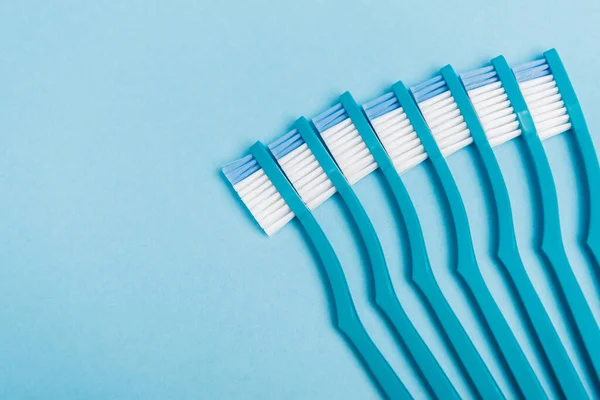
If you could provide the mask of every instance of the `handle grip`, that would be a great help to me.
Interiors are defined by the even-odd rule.
[[[544,151],[542,143],[537,134],[536,128],[516,79],[504,57],[498,57],[493,60],[493,64],[511,102],[523,131],[523,138],[528,159],[536,178],[532,183],[539,196],[540,205],[542,209],[541,250],[555,274],[567,301],[568,307],[575,321],[579,333],[595,371],[596,378],[600,378],[600,331],[567,258],[562,238],[559,215],[558,198],[549,162]]]
[[[373,269],[375,277],[376,291],[375,295],[377,304],[390,320],[404,341],[424,376],[427,378],[429,388],[438,398],[459,399],[460,397],[449,379],[423,340],[399,302],[393,286],[378,238],[365,210],[351,187],[338,170],[336,174],[341,181],[338,189],[350,212],[355,221],[368,249],[370,248],[369,254],[373,253]],[[361,110],[350,94],[346,93],[340,97],[341,103],[369,149],[374,145],[373,140],[380,146],[373,131]]]
[[[445,298],[432,272],[419,219],[416,211],[402,180],[362,112],[358,115],[358,110],[352,106],[353,100],[349,95],[344,94],[340,100],[353,120],[368,147],[379,166],[391,190],[409,235],[409,242],[412,265],[411,278],[425,298],[433,311],[438,321],[442,325],[446,337],[450,342],[472,384],[482,398],[491,399],[504,399],[498,386],[457,317]]]
[[[265,173],[290,207],[307,233],[309,239],[316,251],[324,269],[327,280],[330,286],[335,306],[335,314],[337,326],[360,357],[382,391],[389,399],[412,399],[411,395],[371,339],[360,321],[354,305],[346,279],[342,268],[332,246],[316,220],[294,190],[268,152],[267,147],[259,142],[251,147],[251,152]]]
[[[549,359],[553,374],[567,398],[585,398],[587,394],[567,353],[525,269],[518,250],[510,201],[508,191],[499,165],[481,123],[472,105],[465,89],[452,69],[448,67],[445,74],[446,81],[468,125],[474,140],[474,144],[482,162],[484,174],[490,185],[494,205],[496,213],[496,224],[498,229],[496,254],[513,282],[531,323],[546,355]]]
[[[600,268],[600,166],[593,142],[586,123],[583,112],[565,68],[556,50],[552,49],[544,53],[546,59],[560,92],[572,124],[572,129],[580,158],[583,166],[583,171],[586,177],[588,196],[588,203],[589,217],[587,221],[587,233],[586,244],[594,257],[596,262],[596,266]]]
[[[489,329],[509,366],[510,370],[518,385],[521,392],[527,397],[542,398],[547,397],[539,381],[487,286],[478,266],[474,251],[467,214],[458,188],[447,163],[431,131],[420,113],[415,117],[420,121],[418,133],[424,147],[429,156],[448,204],[453,225],[457,249],[456,258],[457,271],[462,278],[473,295]],[[444,79],[455,72],[449,66],[442,69],[442,75]],[[411,107],[417,108],[416,103],[412,102]],[[407,113],[407,106],[403,105]]]

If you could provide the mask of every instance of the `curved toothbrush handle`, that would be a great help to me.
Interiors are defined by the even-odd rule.
[[[553,49],[543,53],[548,63],[560,92],[572,124],[572,129],[587,180],[589,216],[587,231],[586,243],[595,258],[596,265],[600,267],[600,208],[600,168],[598,158],[581,107],[567,73],[565,68],[556,50]]]
[[[426,378],[429,388],[437,397],[458,400],[460,397],[451,382],[410,320],[400,303],[393,287],[381,245],[374,228],[364,208],[350,185],[343,176],[331,158],[321,153],[325,151],[324,147],[313,144],[319,154],[315,155],[330,178],[346,204],[364,242],[371,261],[373,271],[375,287],[375,300],[378,307],[382,310],[392,323],[406,345],[422,373]],[[367,147],[379,144],[368,122],[349,92],[340,97],[341,102]],[[300,121],[298,128],[310,148],[312,142],[319,139],[307,129],[307,124]]]
[[[573,398],[582,399],[588,397],[585,389],[538,295],[528,275],[519,253],[517,246],[510,203],[502,175],[494,155],[487,153],[493,151],[488,143],[486,147],[479,149],[484,163],[484,170],[491,184],[495,204],[497,209],[499,230],[497,255],[499,259],[511,277],[534,329],[548,358],[555,376],[567,398]]]
[[[441,291],[441,289],[433,277],[432,278],[421,281],[418,287],[426,298],[434,311],[437,317],[442,323],[445,335],[451,343],[456,355],[459,359],[463,368],[477,392],[482,399],[504,399],[503,394],[467,333]]]
[[[419,114],[418,118],[421,122],[420,129],[415,126],[423,145],[431,160],[434,169],[438,177],[448,204],[452,220],[457,248],[457,271],[467,285],[474,297],[496,342],[509,365],[522,393],[526,396],[545,397],[544,391],[532,368],[487,286],[478,266],[475,256],[468,218],[461,195],[447,163],[423,117]],[[441,71],[442,76],[449,88],[454,90],[451,95],[460,95],[458,79],[451,79],[456,76],[451,66],[446,66]]]
[[[307,213],[301,216],[297,215],[302,225],[305,229],[322,262],[331,286],[336,308],[337,324],[340,330],[354,347],[356,351],[363,360],[387,396],[391,399],[410,399],[411,396],[384,357],[373,342],[360,321],[353,304],[348,286],[340,264],[329,242],[311,213]]]
[[[568,398],[585,398],[587,395],[574,367],[527,273],[518,251],[510,202],[503,177],[489,142],[483,136],[483,141],[479,140],[477,129],[472,129],[475,145],[480,154],[483,165],[483,170],[490,183],[493,199],[496,207],[498,228],[498,245],[497,254],[499,259],[511,277],[534,329],[549,360],[553,371],[563,391]]]
[[[316,220],[307,208],[270,155],[265,145],[259,142],[251,147],[251,152],[267,176],[292,210],[307,233],[309,240],[314,247],[323,266],[331,291],[335,306],[335,314],[337,326],[363,361],[386,396],[391,399],[411,399],[412,397],[384,357],[371,339],[360,321],[354,305],[346,279],[342,268],[332,246]]]
[[[598,377],[600,377],[600,328],[596,322],[590,307],[581,289],[567,257],[562,239],[556,190],[549,163],[544,151],[541,141],[537,136],[530,135],[525,137],[525,143],[537,177],[537,185],[540,195],[543,216],[542,251],[555,272],[564,293],[567,302]]]
[[[392,192],[401,212],[406,228],[410,232],[409,238],[413,260],[413,270],[412,279],[431,307],[444,330],[444,334],[450,342],[465,371],[481,397],[487,399],[500,399],[504,398],[497,384],[471,340],[444,296],[432,272],[426,252],[424,240],[416,211],[399,175],[393,170],[386,179],[392,189]]]
[[[452,221],[457,249],[457,258],[456,262],[458,274],[468,282],[470,276],[480,274],[478,265],[475,256],[470,228],[465,208],[458,188],[455,183],[454,178],[441,152],[434,142],[428,146],[423,144],[431,160],[435,172],[438,177],[440,183],[449,208]],[[433,137],[429,132],[420,135],[422,141],[434,141]],[[427,136],[427,140],[422,140]]]
[[[515,286],[533,327],[550,362],[553,372],[566,396],[570,398],[586,398],[587,394],[567,353],[532,283],[522,262],[518,249],[509,195],[500,167],[478,117],[471,103],[467,93],[451,67],[445,73],[445,79],[470,129],[474,144],[483,165],[483,171],[490,185],[493,200],[495,207],[498,230],[497,245],[497,254],[500,261],[510,276]],[[526,393],[526,397],[531,397],[537,395],[539,390],[544,390],[538,385],[533,385],[532,392]]]
[[[584,399],[588,397],[587,393],[557,333],[555,328],[528,275],[516,248],[515,251],[505,251],[499,254],[500,260],[509,271],[534,330],[549,361],[553,372],[566,398],[571,399]]]
[[[599,208],[600,202],[600,168],[594,146],[585,121],[583,121],[574,130],[577,146],[583,163],[587,181],[587,185],[589,197],[588,203],[589,211],[589,215],[586,244],[595,258],[596,264],[600,268],[600,212]]]
[[[512,211],[507,189],[498,163],[479,119],[466,91],[455,72],[451,66],[446,66],[440,71],[455,101],[469,128],[475,146],[483,166],[483,171],[489,182],[496,211],[497,211],[498,243],[497,253],[512,253],[516,250],[518,255],[518,251],[516,247],[516,237],[513,222]]]
[[[386,271],[379,271],[380,281],[376,293],[376,302],[392,323],[402,338],[426,379],[429,387],[438,398],[455,399],[460,398],[452,384],[401,306],[395,293],[384,261],[382,265],[375,267]],[[353,191],[348,187],[349,191],[344,189],[339,191],[350,211],[367,246],[379,243],[373,228],[364,209]]]
[[[433,310],[438,320],[444,328],[444,334],[450,341],[468,376],[482,398],[491,399],[503,399],[502,394],[494,379],[444,296],[433,275],[427,254],[423,234],[416,210],[408,192],[385,150],[377,138],[365,116],[349,94],[343,94],[340,100],[360,133],[365,143],[379,166],[399,208],[402,218],[408,232],[412,269],[411,278],[423,295]],[[447,395],[440,398],[449,398]]]
[[[315,131],[306,118],[302,117],[296,121],[294,125],[324,171],[338,192],[348,208],[351,217],[355,223],[367,251],[373,273],[375,298],[378,305],[382,299],[397,298],[390,278],[382,247],[376,232],[364,208],[350,185],[328,152]]]
[[[413,280],[417,280],[433,278],[433,273],[429,264],[425,245],[419,220],[415,209],[409,194],[393,164],[362,111],[349,92],[345,92],[340,98],[340,102],[345,109],[356,128],[378,165],[385,179],[389,185],[395,199],[398,204],[401,211],[401,215],[408,230],[412,235],[408,235],[410,250],[411,262],[411,276]]]
[[[523,132],[522,136],[530,163],[536,177],[533,184],[539,195],[542,211],[542,237],[541,250],[557,277],[571,313],[595,370],[596,376],[600,376],[600,331],[567,258],[562,239],[557,194],[549,162],[544,151],[542,143],[538,136],[533,119],[530,114],[516,79],[505,58],[501,56],[491,60],[514,109]]]
[[[483,315],[492,334],[509,366],[512,373],[524,397],[539,398],[547,397],[537,377],[490,291],[478,267],[473,250],[466,213],[460,194],[445,160],[436,169],[450,205],[451,212],[455,225],[455,232],[458,248],[458,271],[473,295]]]

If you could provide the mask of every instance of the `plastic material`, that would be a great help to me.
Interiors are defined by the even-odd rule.
[[[586,243],[596,262],[596,266],[600,266],[600,168],[598,158],[580,105],[564,66],[556,50],[552,49],[544,53],[544,54],[562,97],[570,117],[574,136],[587,184],[588,202],[587,206],[589,215],[587,226]]]
[[[356,351],[372,374],[376,382],[389,399],[411,399],[412,397],[371,339],[360,321],[354,305],[346,279],[338,259],[331,245],[314,217],[302,201],[275,162],[264,144],[258,142],[251,147],[251,152],[260,166],[292,210],[305,230],[320,259],[331,290],[335,306],[335,313],[337,326]]]
[[[423,295],[434,312],[445,333],[473,386],[481,397],[487,399],[503,399],[503,395],[457,317],[445,298],[432,272],[426,249],[423,235],[416,211],[404,184],[371,127],[367,119],[348,91],[340,97],[340,101],[376,160],[384,176],[392,191],[402,216],[404,224],[409,232],[410,257],[412,261],[412,280]]]
[[[490,184],[495,212],[495,222],[498,229],[496,245],[496,254],[510,277],[524,306],[527,315],[545,353],[552,367],[552,371],[564,395],[568,398],[585,398],[586,392],[568,355],[529,277],[519,254],[514,228],[514,223],[508,191],[495,155],[486,136],[484,129],[472,105],[466,92],[453,69],[449,66],[442,69],[442,73],[468,125],[474,140],[474,146],[479,154],[482,162],[484,175]],[[471,90],[484,86],[480,82],[491,83],[491,74],[496,75],[494,67],[489,66],[484,77],[477,83],[471,79]],[[463,84],[468,85],[468,80],[463,79]]]
[[[546,396],[544,391],[497,304],[487,286],[476,261],[467,214],[459,191],[450,169],[427,124],[419,112],[415,103],[410,101],[408,90],[400,83],[393,86],[393,90],[401,100],[405,110],[411,119],[432,162],[434,170],[437,175],[448,204],[453,224],[457,255],[456,265],[458,274],[462,278],[475,299],[496,342],[508,364],[521,392],[525,397],[542,398]]]
[[[400,303],[394,290],[383,251],[375,230],[364,208],[350,185],[331,157],[306,118],[302,117],[296,121],[294,125],[337,190],[355,222],[368,254],[374,280],[374,296],[377,307],[382,311],[392,324],[396,332],[406,345],[433,395],[439,398],[459,399],[458,394],[452,384],[410,320]]]
[[[590,359],[594,367],[597,377],[600,370],[600,330],[597,324],[569,263],[563,243],[560,224],[557,194],[549,163],[543,148],[542,143],[536,132],[535,126],[515,77],[504,57],[500,56],[492,60],[493,64],[513,106],[523,130],[523,138],[535,178],[531,183],[537,187],[542,213],[541,251],[556,275],[567,302],[568,307],[574,319]]]

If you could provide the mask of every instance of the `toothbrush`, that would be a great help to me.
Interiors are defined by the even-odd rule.
[[[327,151],[307,119],[303,117],[294,122],[294,129],[274,142],[269,147],[277,162],[304,202],[314,207],[337,190],[342,200],[346,205],[357,227],[368,254],[374,281],[374,302],[387,318],[397,334],[407,347],[413,360],[419,369],[421,377],[425,379],[428,390],[437,398],[460,399],[459,395],[403,309],[394,290],[380,242],[366,212],[352,188]],[[368,165],[363,169],[368,173],[378,167],[372,156]],[[320,199],[316,203],[313,199]]]
[[[547,113],[554,115],[550,107],[560,107],[560,96],[553,87],[553,77],[546,60],[539,60],[519,66],[511,70],[505,58],[501,56],[491,60],[493,65],[513,107],[522,130],[522,135],[531,166],[537,178],[534,183],[540,196],[542,214],[541,251],[548,263],[555,273],[579,332],[594,370],[597,382],[600,369],[600,330],[569,263],[562,240],[557,195],[549,163],[543,148],[541,137],[547,137],[566,128],[569,117],[561,116],[546,120]]]
[[[434,170],[438,176],[451,213],[457,248],[457,272],[469,289],[478,305],[492,335],[509,367],[522,395],[527,398],[548,398],[514,335],[487,286],[479,268],[475,257],[467,214],[459,191],[445,158],[473,142],[473,138],[469,129],[443,76],[439,75],[411,89],[415,102],[410,101],[410,94],[402,82],[396,83],[392,88],[414,126],[432,163]],[[418,113],[417,108],[421,111],[422,115]]]
[[[353,348],[370,372],[385,396],[391,399],[412,399],[409,393],[369,336],[359,319],[340,263],[330,243],[315,218],[280,170],[267,149],[262,143],[258,142],[250,149],[251,154],[224,167],[223,172],[253,216],[268,235],[272,235],[296,216],[307,234],[310,242],[315,249],[322,264],[331,292],[335,308],[336,326]]]
[[[366,171],[372,170],[371,164],[378,165],[391,189],[407,229],[412,267],[411,278],[433,311],[444,332],[469,379],[481,398],[492,399],[504,399],[502,393],[443,294],[432,272],[425,246],[423,235],[416,211],[407,191],[394,165],[386,153],[361,110],[350,94],[346,92],[339,99],[340,103],[315,118],[313,122],[330,152],[348,181],[352,183],[366,175]],[[422,154],[416,154],[402,165],[406,168],[416,165],[427,157]]]
[[[600,215],[598,209],[600,202],[600,168],[598,158],[580,105],[564,66],[556,50],[552,49],[545,52],[544,56],[555,81],[561,99],[546,108],[531,109],[532,115],[535,114],[534,121],[538,125],[548,118],[560,117],[564,113],[569,116],[569,122],[561,127],[555,129],[561,131],[569,126],[574,135],[575,141],[586,178],[588,199],[587,204],[589,215],[586,237],[586,244],[595,261],[596,266],[600,266]]]
[[[484,67],[461,75],[462,85],[451,66],[446,66],[440,71],[472,135],[475,149],[479,154],[482,162],[483,170],[492,190],[498,232],[496,244],[496,254],[514,284],[530,322],[539,340],[545,355],[550,364],[554,378],[559,384],[563,394],[570,399],[579,399],[588,397],[585,390],[569,357],[530,279],[521,259],[517,245],[509,195],[502,173],[492,148],[500,145],[520,135],[521,131],[517,118],[493,66]]]

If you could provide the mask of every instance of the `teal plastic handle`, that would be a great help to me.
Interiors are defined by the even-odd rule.
[[[557,194],[549,162],[544,151],[542,143],[537,134],[534,123],[514,75],[505,58],[501,56],[491,60],[514,109],[523,131],[522,135],[531,164],[536,177],[532,183],[536,187],[539,197],[542,214],[541,251],[545,256],[556,275],[565,297],[570,311],[578,328],[579,332],[595,371],[597,379],[600,371],[600,330],[597,324],[569,263],[563,243],[560,224]]]
[[[509,367],[514,379],[517,383],[522,394],[527,397],[540,398],[547,397],[539,381],[487,286],[476,261],[467,214],[458,188],[446,161],[423,117],[420,113],[416,104],[410,97],[408,90],[401,84],[396,84],[393,88],[422,143],[432,163],[434,170],[437,175],[450,209],[457,249],[457,271],[473,295],[492,335]]]
[[[448,66],[442,69],[442,74],[465,120],[473,138],[475,149],[479,153],[483,166],[483,171],[490,185],[495,209],[496,225],[498,229],[496,254],[513,282],[537,337],[550,363],[553,376],[558,383],[564,395],[569,399],[585,398],[586,394],[584,387],[530,279],[524,266],[518,250],[514,227],[514,223],[508,191],[501,170],[491,146],[488,141],[483,127],[471,103],[466,91],[452,67]],[[529,398],[542,388],[533,388],[525,392],[525,387],[532,383],[524,380],[519,376],[525,396]]]
[[[294,125],[335,187],[346,205],[364,243],[367,251],[374,280],[374,296],[377,307],[381,310],[391,323],[396,333],[405,344],[426,382],[429,391],[439,398],[461,399],[452,384],[403,309],[394,290],[382,248],[376,232],[363,206],[352,188],[306,118],[302,117],[296,121]]]
[[[587,183],[588,197],[588,212],[586,245],[595,258],[596,266],[600,267],[600,208],[600,168],[598,158],[584,116],[583,112],[565,68],[556,50],[552,49],[544,53],[544,54],[566,107],[572,124],[572,129],[580,158],[583,165]]]
[[[305,230],[320,259],[333,296],[337,327],[358,354],[383,393],[390,399],[412,399],[411,395],[368,335],[357,314],[343,270],[331,245],[315,218],[302,201],[277,165],[264,144],[258,142],[252,146],[250,151],[273,184],[294,213]]]
[[[451,344],[463,368],[470,380],[471,384],[482,398],[489,399],[500,399],[504,398],[498,386],[442,292],[432,272],[419,219],[408,192],[402,180],[362,111],[349,92],[345,92],[340,98],[340,102],[345,109],[369,150],[378,164],[386,181],[390,187],[409,235],[408,234],[412,272],[411,276],[413,281],[433,311],[444,332],[446,338]]]

